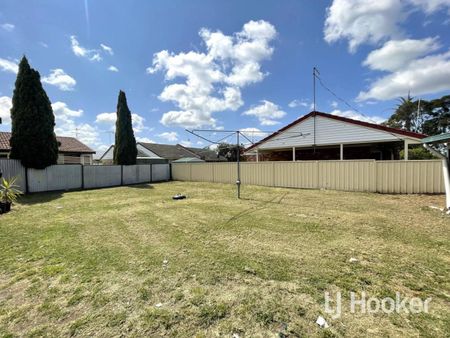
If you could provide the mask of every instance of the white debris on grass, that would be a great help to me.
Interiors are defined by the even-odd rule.
[[[317,324],[322,328],[328,328],[329,326],[328,324],[324,318],[325,317],[319,316],[316,321],[316,325]]]
[[[349,260],[350,263],[354,263],[358,262],[358,259],[357,259],[353,257],[352,256]]]
[[[162,303],[158,303],[154,305],[156,306],[154,307],[158,308],[162,307],[163,304]]]

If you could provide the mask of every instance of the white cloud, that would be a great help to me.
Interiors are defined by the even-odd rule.
[[[344,0],[333,0],[332,4],[327,9],[324,31],[324,38],[328,43],[332,43],[342,39],[348,40],[350,52],[355,52],[358,46],[364,43],[377,44],[387,39],[400,39],[404,34],[399,25],[405,21],[414,10],[419,10],[428,15],[443,9],[447,9],[447,12],[450,16],[450,0]],[[426,19],[425,23],[430,20]]]
[[[100,44],[101,48],[107,53],[110,55],[114,55],[113,49],[111,47],[104,44]]]
[[[102,147],[102,143],[100,139],[100,134],[97,128],[88,123],[81,123],[75,120],[83,115],[83,110],[81,109],[76,110],[69,108],[65,102],[58,101],[52,104],[52,106],[55,116],[56,123],[55,132],[58,136],[68,136],[75,137],[92,148],[95,149],[99,149]]]
[[[136,136],[136,140],[137,142],[150,143],[156,143],[155,141],[147,137],[140,137]]]
[[[95,62],[102,61],[102,58],[99,53],[94,53],[90,59],[92,61],[97,61]]]
[[[56,102],[52,104],[52,108],[56,118],[63,117],[78,117],[82,116],[83,112],[82,108],[78,110],[73,110],[68,107],[66,103],[59,101]]]
[[[78,41],[76,36],[72,35],[70,38],[71,42],[71,47],[73,52],[76,56],[86,58],[90,60],[91,61],[100,61],[103,59],[102,58],[99,53],[98,50],[92,49],[88,49],[81,46]]]
[[[302,100],[294,99],[287,105],[291,108],[302,107],[308,107],[309,105],[306,100]]]
[[[106,124],[111,126],[111,130],[113,131],[115,130],[115,126],[117,115],[115,112],[110,113],[106,112],[99,114],[96,117],[96,121],[94,122],[101,124]],[[140,133],[144,131],[145,130],[149,130],[149,128],[144,125],[145,120],[146,119],[141,116],[135,113],[132,113],[132,121],[133,129],[134,133]]]
[[[445,7],[450,8],[450,0],[409,0],[412,4],[421,8],[425,13],[430,14],[435,12],[441,9],[444,9]]]
[[[57,87],[61,90],[64,91],[69,91],[73,90],[76,84],[76,80],[68,74],[67,75],[63,69],[53,69],[48,76],[42,78],[42,82],[45,83],[56,86]]]
[[[18,73],[18,65],[16,62],[1,58],[0,59],[0,70],[7,72],[10,72],[16,74]]]
[[[185,147],[190,147],[192,146],[192,142],[188,140],[184,140],[180,142],[181,145]]]
[[[15,25],[10,23],[5,23],[0,25],[2,29],[6,31],[11,32],[15,29]]]
[[[10,124],[11,120],[10,114],[10,110],[12,107],[12,100],[10,97],[6,96],[2,96],[1,98],[0,96],[0,118],[2,119],[2,123],[5,124]]]
[[[160,134],[158,134],[158,136],[171,142],[174,142],[178,140],[178,134],[175,132],[164,132]]]
[[[270,23],[263,21],[248,21],[240,32],[230,36],[226,35],[219,31],[213,32],[204,28],[199,33],[207,49],[206,53],[190,51],[185,53],[174,54],[164,50],[154,55],[152,67],[147,68],[147,73],[152,74],[159,71],[164,72],[166,80],[174,80],[180,78],[186,79],[185,83],[176,83],[167,85],[159,96],[160,101],[173,101],[178,109],[167,112],[163,115],[160,122],[165,125],[173,125],[185,127],[215,126],[217,121],[212,115],[216,112],[230,110],[234,111],[243,105],[241,94],[241,89],[246,86],[262,80],[266,75],[261,70],[261,62],[269,58],[273,52],[270,42],[276,37],[276,30]]]
[[[96,123],[101,123],[114,125],[116,121],[116,117],[117,117],[116,113],[109,113],[103,112],[105,113],[98,114],[96,117]]]
[[[119,69],[116,67],[112,65],[108,67],[108,70],[112,72],[119,72]]]
[[[286,112],[282,111],[279,106],[271,102],[266,100],[262,100],[260,105],[254,107],[244,112],[243,111],[243,115],[256,116],[258,119],[261,125],[265,125],[267,126],[274,125],[280,123],[279,121],[276,121],[276,119],[280,119],[286,115]]]
[[[254,143],[263,138],[269,135],[267,132],[264,132],[257,128],[250,127],[248,128],[244,128],[240,129],[240,132],[248,138],[251,142],[252,143]],[[245,138],[241,139],[243,141],[244,145],[249,146],[250,144],[246,138],[244,137]]]
[[[238,131],[247,135],[256,135],[263,136],[268,134],[266,133],[261,131],[260,129],[252,127],[247,127],[249,128],[242,128]]]
[[[426,55],[440,48],[437,38],[427,38],[419,40],[410,39],[400,40],[392,40],[387,42],[379,49],[373,51],[368,55],[363,64],[374,70],[391,71],[395,71],[400,69],[413,60],[421,56]]]
[[[328,43],[332,43],[342,39],[348,39],[349,43],[349,50],[354,53],[358,46],[365,42],[376,43],[387,37],[394,37],[399,35],[398,23],[404,20],[406,16],[403,11],[402,0],[379,0],[375,1],[371,0],[334,0],[330,7],[328,8],[325,22],[324,35],[325,39]]]
[[[337,108],[338,106],[338,102],[336,101],[332,101],[330,105],[332,108]]]
[[[387,100],[407,95],[409,91],[414,96],[435,93],[450,89],[450,51],[447,52],[424,57],[409,62],[399,69],[374,81],[368,90],[360,92],[357,99],[359,101],[371,99],[382,100]]]
[[[345,111],[337,110],[337,109],[330,112],[330,114],[343,117],[366,122],[379,124],[385,121],[386,119],[382,117],[376,116],[367,116],[361,115],[361,114],[351,110]]]

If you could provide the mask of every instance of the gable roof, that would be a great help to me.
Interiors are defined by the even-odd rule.
[[[222,157],[218,157],[214,151],[207,149],[197,148],[185,147],[179,144],[173,145],[165,144],[149,143],[137,142],[142,146],[160,157],[169,160],[176,160],[181,158],[190,157],[195,157],[207,161],[223,161],[226,160]]]
[[[73,137],[69,137],[57,136],[56,138],[59,144],[58,151],[60,153],[76,153],[91,154],[95,154],[95,151],[90,148],[77,139]],[[9,152],[11,149],[10,144],[11,132],[0,132],[0,151],[5,151]]]
[[[188,157],[193,155],[187,152],[184,148],[177,145],[161,144],[153,143],[149,143],[137,142],[145,148],[149,150],[157,155],[162,158],[170,160],[175,160],[184,157]]]
[[[316,111],[313,111],[308,114],[301,117],[268,136],[257,142],[244,150],[246,152],[254,148],[271,139],[286,130],[304,121],[310,117],[314,116],[318,116],[352,124],[370,128],[379,130],[394,134],[401,135],[414,138],[421,139],[425,138],[428,135],[407,131],[401,129],[393,128],[381,125],[348,118],[330,114]]]

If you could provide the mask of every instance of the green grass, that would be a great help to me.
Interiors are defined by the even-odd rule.
[[[444,205],[444,196],[411,196],[282,189],[250,186],[243,186],[243,199],[237,201],[233,185],[170,182],[166,183],[79,192],[42,194],[23,197],[10,214],[0,216],[0,337],[5,336],[157,336],[206,337],[216,336],[265,337],[284,335],[291,337],[318,336],[416,336],[445,337],[450,330],[450,219],[429,205]],[[344,304],[348,304],[350,291],[365,292],[370,296],[381,297],[394,296],[396,291],[407,297],[432,298],[429,314],[352,314],[347,311],[337,320],[324,313],[324,291],[343,292]],[[320,314],[330,323],[330,329],[320,329],[314,322]],[[173,201],[170,197],[178,192],[188,194],[187,200]],[[351,257],[359,262],[349,263]]]

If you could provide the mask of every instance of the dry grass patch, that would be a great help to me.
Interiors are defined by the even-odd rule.
[[[202,337],[238,335],[242,337],[359,336],[418,336],[445,337],[450,331],[450,219],[427,206],[444,204],[443,196],[410,196],[285,189],[243,186],[243,199],[237,201],[233,185],[171,182],[160,184],[66,193],[43,194],[24,197],[14,211],[0,218],[0,336],[161,336]],[[324,312],[324,291],[343,291],[346,306],[350,290],[378,297],[395,296],[396,291],[407,297],[433,298],[429,314],[378,314],[364,315],[345,312],[341,318],[333,319]],[[330,324],[330,329],[320,329],[314,322],[322,314]],[[172,202],[171,195],[185,192],[189,199]],[[350,257],[357,258],[357,263],[349,263]]]

